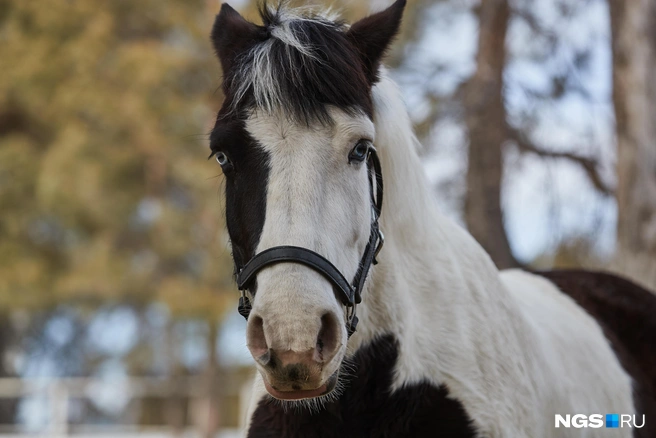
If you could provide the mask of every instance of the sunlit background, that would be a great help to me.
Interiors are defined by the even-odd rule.
[[[52,0],[46,1],[0,0],[0,437],[33,434],[60,436],[234,437],[241,421],[252,371],[245,345],[244,322],[236,311],[237,291],[232,278],[232,260],[223,218],[222,177],[217,163],[208,160],[208,134],[222,99],[219,66],[207,37],[221,2],[214,0]],[[613,40],[623,28],[612,20],[618,0],[415,0],[408,3],[403,30],[388,58],[391,73],[401,87],[422,144],[424,168],[442,210],[472,231],[501,267],[597,267],[621,272],[652,288],[656,287],[656,202],[627,200],[618,192],[625,170],[616,171],[625,126],[615,124],[620,95],[613,102]],[[350,21],[392,3],[387,0],[355,1],[331,1]],[[639,204],[648,210],[643,229],[626,219],[639,237],[622,235],[623,215]],[[252,20],[257,20],[255,1],[237,0],[229,2]],[[499,176],[482,188],[478,174]],[[476,158],[493,150],[498,162]],[[652,61],[656,68],[656,36],[652,37]],[[476,199],[488,201],[479,215]],[[649,187],[656,193],[656,171]]]

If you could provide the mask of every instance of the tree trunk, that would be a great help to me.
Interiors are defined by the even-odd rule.
[[[208,346],[208,358],[207,367],[205,371],[205,377],[207,380],[207,399],[206,414],[207,416],[203,434],[204,438],[214,438],[217,434],[221,423],[220,410],[220,404],[222,399],[221,388],[217,381],[219,374],[219,368],[217,360],[217,351],[216,346],[219,329],[219,325],[215,318],[209,323]]]
[[[618,185],[617,189],[618,221],[617,234],[618,242],[617,265],[624,273],[656,288],[656,0],[609,0],[612,37],[613,67],[613,98],[616,120]]]
[[[5,356],[7,352],[11,347],[14,340],[9,314],[5,312],[0,312],[0,378],[7,377],[15,377],[12,372],[8,369]],[[17,399],[0,399],[0,424],[14,424],[15,420],[17,404]]]
[[[503,170],[503,160],[502,149],[506,139],[506,114],[502,95],[504,66],[506,57],[505,40],[510,12],[507,0],[483,0],[480,9],[477,67],[476,72],[463,88],[464,98],[465,119],[469,134],[469,157],[467,175],[467,193],[465,203],[465,218],[468,229],[490,255],[500,269],[518,266],[512,254],[504,228],[501,204],[501,186]]]
[[[169,379],[171,391],[165,402],[165,407],[164,411],[167,424],[170,428],[172,435],[177,438],[183,437],[186,424],[186,400],[181,393],[182,383],[184,375],[182,365],[180,364],[175,352],[173,332],[175,322],[168,320],[166,330],[167,355],[169,363]]]

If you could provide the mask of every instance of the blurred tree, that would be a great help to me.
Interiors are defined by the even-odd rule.
[[[462,218],[471,233],[482,245],[501,269],[519,265],[507,237],[504,198],[509,176],[515,178],[529,158],[534,163],[536,157],[547,169],[553,164],[579,174],[583,182],[582,190],[594,189],[600,199],[610,198],[614,190],[604,171],[610,156],[604,154],[595,134],[583,131],[601,125],[599,120],[579,122],[579,126],[567,126],[568,120],[561,121],[560,144],[552,144],[544,133],[559,111],[571,110],[573,105],[595,105],[593,92],[583,79],[599,57],[599,32],[581,35],[574,40],[567,27],[598,9],[599,0],[577,3],[560,0],[484,0],[477,2],[436,1],[431,13],[424,13],[422,38],[448,43],[449,37],[433,30],[441,26],[452,34],[460,32],[462,54],[458,57],[440,56],[435,43],[426,45],[423,57],[433,57],[433,63],[421,62],[421,57],[412,59],[416,73],[410,80],[425,83],[420,92],[429,108],[418,113],[418,131],[425,145],[435,143],[444,127],[462,130],[463,159],[467,179],[462,181],[456,171],[451,185],[466,189],[453,191],[442,179],[440,189],[452,191],[452,197],[462,197]],[[476,35],[469,63],[466,42],[469,35]],[[548,189],[540,194],[544,200],[559,194]],[[554,237],[552,250],[558,247],[560,237]],[[459,141],[452,135],[446,137],[450,142]],[[559,230],[553,229],[548,233],[557,236]],[[476,22],[468,34],[470,20]],[[561,200],[553,199],[552,204],[559,204]],[[441,144],[442,149],[455,148]],[[402,65],[399,70],[409,69]]]
[[[618,187],[617,192],[618,216],[618,251],[616,259],[620,269],[656,289],[656,72],[656,31],[654,26],[656,18],[656,1],[637,1],[609,0],[613,56],[613,100],[616,118]]]
[[[55,0],[47,4],[5,0],[0,2],[2,34],[0,58],[7,60],[0,72],[0,224],[0,308],[46,308],[62,300],[130,300],[138,303],[161,298],[175,311],[209,317],[221,313],[225,305],[220,292],[231,286],[231,266],[223,230],[217,191],[219,171],[197,158],[206,152],[206,135],[217,102],[208,102],[208,92],[219,83],[206,34],[216,5],[206,6],[204,1],[134,2],[122,0],[103,4]]]
[[[15,340],[13,334],[13,330],[10,323],[9,315],[5,312],[0,311],[0,378],[4,377],[8,377],[13,375],[11,368],[3,353],[10,351],[16,341]],[[8,424],[12,423],[16,413],[16,400],[0,398],[0,424]]]
[[[433,108],[419,126],[420,132],[430,134],[429,128],[445,117],[460,118],[467,131],[467,175],[464,208],[464,221],[470,231],[490,254],[500,268],[516,265],[504,227],[504,211],[501,205],[504,179],[520,161],[517,157],[531,156],[541,159],[547,167],[552,162],[579,172],[589,187],[577,186],[577,190],[594,190],[600,199],[617,199],[618,215],[616,256],[613,268],[656,289],[656,149],[653,144],[656,133],[656,89],[652,81],[656,60],[656,34],[650,26],[656,13],[656,2],[628,2],[615,0],[572,3],[560,0],[521,0],[511,4],[506,0],[483,0],[472,7],[478,22],[478,35],[475,69],[449,96],[430,96]],[[563,113],[586,101],[589,106],[597,105],[603,97],[592,81],[585,83],[586,73],[603,59],[604,48],[613,45],[613,100],[616,124],[617,150],[617,190],[609,171],[614,150],[605,150],[597,134],[582,131],[559,145],[550,143],[544,133],[554,106],[562,104]],[[591,230],[588,236],[567,235],[555,240],[550,259],[557,265],[573,265],[559,248],[566,248],[572,259],[587,265],[603,266],[608,263],[596,255],[594,245],[568,244],[565,239],[597,241],[597,230]],[[587,22],[598,26],[587,35],[572,38],[568,31],[569,24]],[[611,34],[603,34],[604,23],[594,15],[601,10],[609,10]],[[613,122],[597,115],[592,120],[590,127]],[[557,196],[556,191],[548,188],[544,195]],[[516,158],[511,161],[506,158],[509,152]],[[441,68],[435,76],[440,76],[446,68]],[[457,110],[444,111],[446,105]],[[570,121],[560,120],[563,125]]]
[[[505,44],[510,14],[510,10],[507,0],[484,0],[480,6],[479,17],[478,53],[476,57],[476,71],[463,86],[463,105],[465,112],[465,120],[469,136],[469,155],[466,184],[465,217],[467,228],[490,255],[499,268],[509,268],[518,265],[512,253],[504,227],[501,203],[501,189],[503,170],[503,145],[507,141],[506,124],[506,113],[503,98],[503,77],[506,60],[506,51]]]

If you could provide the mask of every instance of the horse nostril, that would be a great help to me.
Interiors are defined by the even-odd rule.
[[[339,335],[339,325],[335,317],[332,313],[325,313],[321,318],[321,328],[317,337],[314,359],[318,362],[326,362],[330,361],[336,352]]]
[[[264,332],[263,322],[262,318],[256,315],[251,315],[247,327],[247,346],[254,358],[263,365],[269,364],[270,359],[270,355]]]

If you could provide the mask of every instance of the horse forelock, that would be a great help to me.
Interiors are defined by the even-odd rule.
[[[224,91],[226,98],[223,114],[236,113],[243,115],[255,111],[270,113],[282,111],[295,122],[308,124],[314,121],[331,122],[328,107],[333,106],[352,114],[363,112],[370,117],[372,113],[371,86],[367,78],[358,52],[346,35],[347,26],[330,11],[313,11],[307,8],[288,8],[284,3],[272,6],[265,3],[259,11],[267,37],[239,56],[232,71],[224,72]]]

